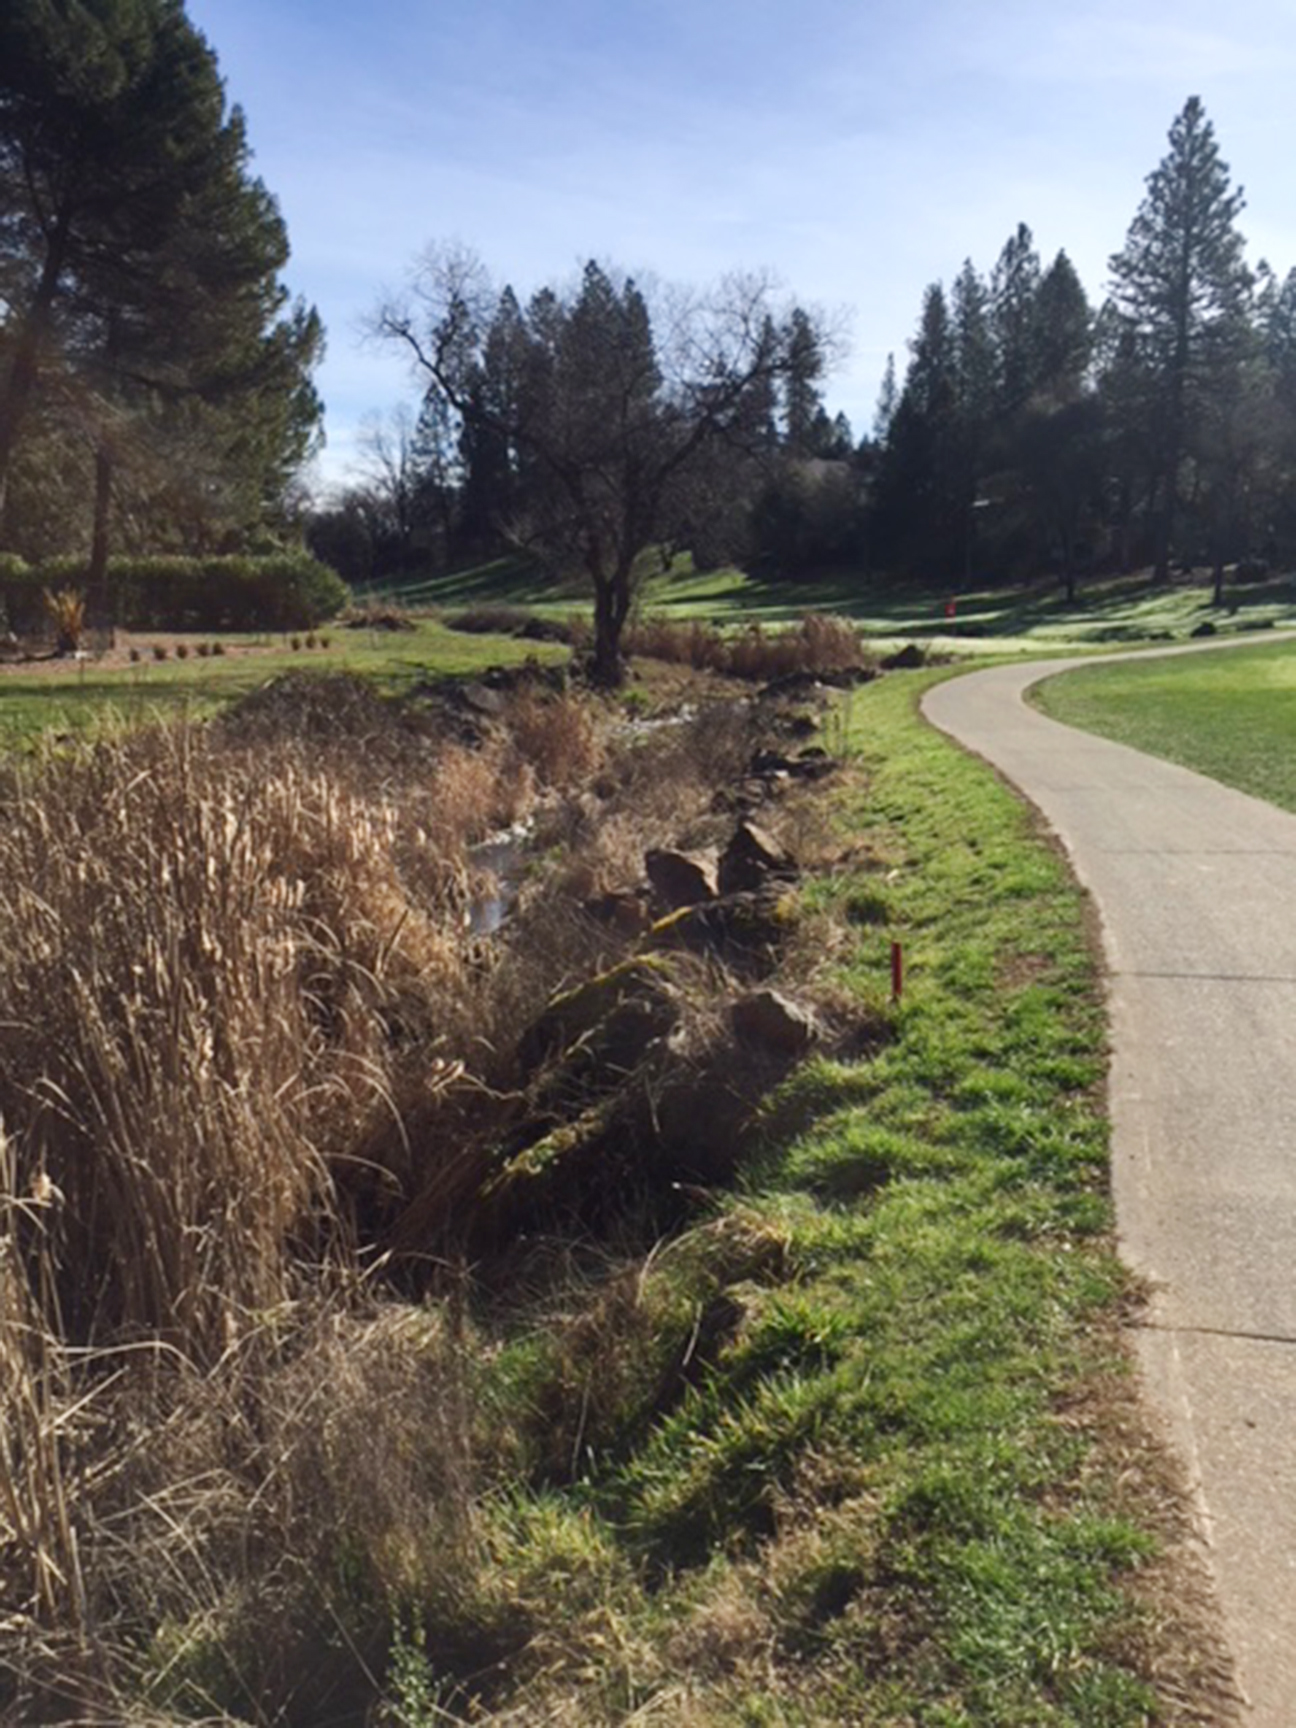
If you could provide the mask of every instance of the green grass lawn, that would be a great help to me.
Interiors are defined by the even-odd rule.
[[[725,628],[755,622],[775,625],[792,621],[808,609],[839,612],[882,641],[927,638],[965,654],[1144,643],[1186,637],[1205,620],[1227,633],[1296,623],[1296,578],[1283,577],[1226,590],[1224,608],[1214,607],[1211,582],[1205,577],[1159,584],[1144,575],[1100,579],[1084,585],[1072,604],[1055,581],[998,588],[983,580],[943,586],[920,582],[897,583],[858,570],[822,573],[803,578],[749,573],[732,567],[697,573],[684,555],[666,573],[654,570],[643,585],[642,609],[682,619],[700,618]],[[501,560],[485,566],[433,578],[415,578],[383,590],[404,605],[448,610],[488,602],[529,607],[550,617],[588,611],[588,601],[579,582],[559,587],[522,560]],[[948,602],[954,601],[955,617],[947,617]]]
[[[1136,577],[1094,583],[1070,606],[1055,585],[969,591],[952,596],[943,589],[887,586],[856,572],[795,581],[750,575],[734,568],[699,573],[683,558],[668,573],[654,574],[643,589],[642,610],[684,620],[699,619],[727,628],[791,623],[809,609],[850,616],[881,648],[915,638],[958,656],[1093,650],[1116,643],[1147,644],[1186,637],[1205,619],[1225,633],[1296,624],[1296,579],[1283,578],[1231,592],[1224,611],[1212,607],[1209,584],[1155,585]],[[139,665],[108,670],[89,660],[79,668],[53,662],[0,673],[0,747],[49,731],[80,731],[105,709],[130,719],[155,710],[205,713],[285,670],[331,667],[364,673],[394,692],[420,677],[471,676],[491,665],[566,658],[565,648],[503,635],[472,635],[447,629],[439,619],[459,609],[488,603],[523,607],[556,619],[590,611],[578,585],[556,588],[540,571],[516,560],[503,560],[474,569],[405,583],[387,591],[391,599],[421,615],[410,633],[329,628],[330,649],[292,652],[288,639],[226,637],[227,652],[219,658],[153,661],[146,646]],[[953,621],[944,614],[951,597],[957,608]]]
[[[1036,689],[1034,700],[1051,717],[1187,766],[1287,809],[1296,810],[1296,642],[1277,642],[1172,658],[1150,658],[1080,669],[1046,681]]]
[[[1023,806],[992,775],[922,723],[915,706],[932,672],[895,675],[856,692],[835,725],[867,772],[836,812],[867,852],[804,890],[804,916],[849,936],[830,943],[838,989],[890,1030],[872,1055],[811,1059],[770,1109],[767,1151],[719,1215],[745,1239],[784,1243],[776,1265],[755,1276],[699,1261],[715,1224],[663,1251],[638,1288],[687,1342],[717,1303],[744,1316],[735,1341],[695,1376],[678,1404],[653,1420],[629,1419],[622,1437],[563,1486],[501,1495],[499,1544],[521,1579],[561,1573],[569,1614],[561,1639],[575,1653],[527,1697],[538,1719],[732,1724],[1133,1725],[1160,1719],[1152,1666],[1192,1693],[1197,1653],[1179,1622],[1175,1583],[1156,1591],[1158,1545],[1176,1517],[1149,1445],[1130,1438],[1130,1383],[1117,1325],[1129,1288],[1113,1252],[1102,1091],[1106,1027],[1080,895]],[[522,1336],[492,1358],[502,1408],[547,1407],[545,1339]],[[891,942],[902,942],[908,979],[899,1005],[889,1004]]]
[[[0,672],[0,746],[19,744],[45,732],[78,732],[107,718],[132,722],[154,714],[186,712],[198,718],[285,672],[349,671],[367,677],[388,693],[398,693],[424,677],[477,676],[490,667],[535,658],[543,662],[566,660],[565,647],[496,636],[482,637],[451,631],[433,619],[419,619],[414,630],[393,632],[334,628],[325,631],[330,646],[293,651],[287,638],[222,637],[227,652],[218,657],[153,659],[145,648],[140,663],[107,669],[90,660],[74,665],[62,661]]]

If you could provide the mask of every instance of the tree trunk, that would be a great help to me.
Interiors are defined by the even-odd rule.
[[[5,504],[9,471],[20,428],[39,373],[41,348],[51,326],[53,306],[66,255],[70,227],[65,216],[59,219],[51,236],[37,287],[27,314],[20,322],[7,378],[0,394],[0,513]]]
[[[108,579],[109,524],[114,468],[112,453],[106,443],[101,441],[95,454],[95,490],[92,544],[87,580],[87,622],[93,630],[111,630],[115,623]]]
[[[609,577],[595,578],[595,639],[590,671],[591,681],[599,688],[616,689],[625,681],[626,667],[620,646],[622,634],[630,606],[630,567],[618,567]]]
[[[1154,527],[1154,579],[1164,584],[1170,577],[1175,514],[1176,480],[1167,477],[1153,517]]]

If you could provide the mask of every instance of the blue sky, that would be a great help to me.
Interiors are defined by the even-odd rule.
[[[1296,5],[1290,0],[984,0],[743,0],[366,0],[189,0],[188,12],[216,50],[230,97],[245,109],[256,168],[283,208],[294,252],[285,280],[321,310],[330,346],[318,380],[327,408],[323,481],[346,478],[363,416],[415,398],[401,359],[363,342],[360,323],[386,289],[399,288],[416,254],[432,240],[464,243],[524,296],[545,281],[567,280],[588,256],[663,279],[703,284],[732,269],[770,269],[798,301],[849,317],[849,355],[827,386],[828,405],[868,430],[888,350],[902,371],[925,285],[955,277],[965,256],[986,271],[1019,221],[1029,223],[1045,262],[1065,247],[1095,300],[1185,98],[1199,94],[1247,206],[1241,221],[1252,263],[1264,256],[1281,275],[1296,265]]]

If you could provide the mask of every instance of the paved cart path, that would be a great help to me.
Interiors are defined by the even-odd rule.
[[[1255,1728],[1291,1728],[1296,1722],[1296,816],[1177,766],[1058,724],[1023,704],[1025,689],[1078,660],[992,668],[933,687],[923,700],[928,719],[998,768],[1044,814],[1097,903],[1110,973],[1112,1164],[1119,1237],[1126,1263],[1153,1282],[1154,1295],[1137,1343],[1147,1386],[1188,1466],[1239,1676]]]

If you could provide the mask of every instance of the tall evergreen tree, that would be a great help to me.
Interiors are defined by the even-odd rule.
[[[1023,407],[1035,385],[1033,339],[1036,322],[1036,298],[1040,283],[1040,263],[1030,227],[1021,222],[1003,247],[991,274],[989,293],[989,319],[996,351],[998,404],[1001,416],[1010,417]]]
[[[894,352],[888,352],[875,410],[872,432],[874,442],[880,445],[885,443],[889,435],[899,401],[899,387],[897,381]]]
[[[1262,494],[1267,521],[1260,543],[1247,551],[1290,557],[1296,546],[1296,269],[1280,281],[1264,266],[1260,267],[1261,288],[1257,298],[1257,329],[1268,380],[1268,469]]]
[[[1180,507],[1184,466],[1202,430],[1209,397],[1239,365],[1246,345],[1248,299],[1251,283],[1236,222],[1245,202],[1241,189],[1233,190],[1199,97],[1190,97],[1169,131],[1169,153],[1148,178],[1146,193],[1120,252],[1111,257],[1112,297],[1154,385],[1142,431],[1152,457],[1155,566],[1160,577],[1168,573]]]
[[[1066,252],[1061,250],[1040,280],[1035,294],[1031,334],[1031,368],[1033,392],[1059,404],[1077,399],[1084,390],[1093,350],[1093,316],[1082,284]]]
[[[460,527],[464,548],[478,555],[488,552],[516,510],[518,495],[518,455],[509,431],[517,416],[527,340],[522,311],[512,287],[503,288],[478,349],[465,373],[462,386],[469,406],[461,415],[460,454],[464,470]],[[536,323],[543,323],[544,308],[535,308]]]
[[[948,301],[941,283],[930,284],[924,293],[918,331],[911,344],[910,362],[879,466],[875,502],[877,538],[883,559],[910,569],[925,565],[946,578],[958,574],[963,567],[966,532],[964,494],[960,486],[959,375],[956,342]]]
[[[987,468],[994,410],[995,358],[989,319],[989,299],[985,284],[968,258],[957,278],[950,298],[956,384],[956,473],[950,477],[958,493],[958,507],[963,514],[964,575],[970,575],[976,504],[982,478]]]
[[[786,330],[786,360],[783,384],[784,420],[784,439],[789,452],[794,455],[808,455],[814,453],[816,421],[824,409],[818,388],[825,369],[819,335],[808,313],[798,305],[791,311]]]
[[[6,308],[0,367],[0,502],[5,492],[19,438],[47,374],[75,377],[98,402],[96,561],[101,565],[108,504],[122,436],[140,414],[182,416],[189,435],[207,434],[233,483],[263,495],[309,443],[320,410],[308,380],[322,340],[317,317],[302,306],[281,317],[286,296],[277,278],[288,252],[285,231],[272,199],[250,174],[242,117],[227,108],[214,54],[186,17],[179,0],[10,0],[0,12],[0,276]]]

